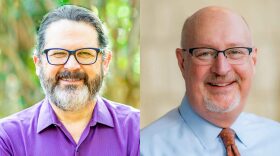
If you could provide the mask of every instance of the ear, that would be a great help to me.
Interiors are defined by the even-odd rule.
[[[183,50],[180,48],[176,48],[176,54],[178,65],[180,69],[183,76],[184,78],[185,67],[184,62],[185,60],[183,54]]]
[[[102,60],[103,64],[103,68],[104,72],[103,70],[104,74],[105,75],[106,75],[109,69],[109,67],[112,57],[112,52],[109,50],[105,49],[105,57],[103,61]]]
[[[35,65],[36,71],[36,75],[39,75],[39,70],[40,58],[34,54],[33,56],[33,60]]]
[[[253,54],[252,52],[253,56],[252,54],[253,62],[253,64],[256,65],[257,61],[257,53],[258,49],[257,48],[253,48]]]
[[[253,48],[252,55],[253,69],[255,74],[255,70],[257,61],[257,53],[258,49],[257,48]]]

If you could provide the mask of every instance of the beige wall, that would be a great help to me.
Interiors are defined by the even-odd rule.
[[[181,28],[185,19],[200,8],[210,5],[217,5],[229,7],[243,15],[249,24],[252,31],[256,47],[258,47],[258,58],[256,74],[251,92],[246,106],[245,111],[268,117],[280,121],[280,58],[280,0],[274,0],[207,0],[141,0],[141,63],[141,126],[143,127],[161,116],[174,107],[178,106],[184,94],[184,83],[175,58],[175,48],[179,47]]]

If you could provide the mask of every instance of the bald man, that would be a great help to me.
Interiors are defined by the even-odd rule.
[[[231,156],[269,156],[280,155],[278,152],[280,147],[280,124],[270,120],[250,114],[242,112],[250,89],[255,70],[257,55],[257,48],[255,48],[253,43],[251,33],[245,20],[238,14],[226,8],[212,6],[201,9],[195,13],[185,21],[181,36],[181,48],[176,48],[176,55],[179,67],[185,82],[186,92],[179,107],[172,110],[158,120],[141,131],[141,156],[148,156]]]

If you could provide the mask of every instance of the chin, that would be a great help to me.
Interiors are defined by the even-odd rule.
[[[240,96],[241,95],[237,94],[231,98],[229,98],[225,96],[222,97],[224,98],[216,98],[215,100],[204,96],[203,102],[205,106],[206,109],[211,112],[222,113],[226,113],[230,112],[234,110],[239,106],[240,102]]]

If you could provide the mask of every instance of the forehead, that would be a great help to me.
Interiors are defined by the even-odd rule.
[[[47,29],[45,35],[45,49],[48,48],[59,47],[61,48],[74,49],[86,47],[98,47],[98,38],[97,33],[95,28],[89,24],[83,22],[79,22],[67,20],[60,20],[50,24]]]
[[[252,42],[251,35],[249,29],[247,25],[240,15],[227,12],[216,11],[218,12],[211,12],[198,15],[193,18],[189,26],[189,42],[190,46],[194,45],[195,46],[209,46],[215,48],[222,49],[234,46],[251,46]]]

